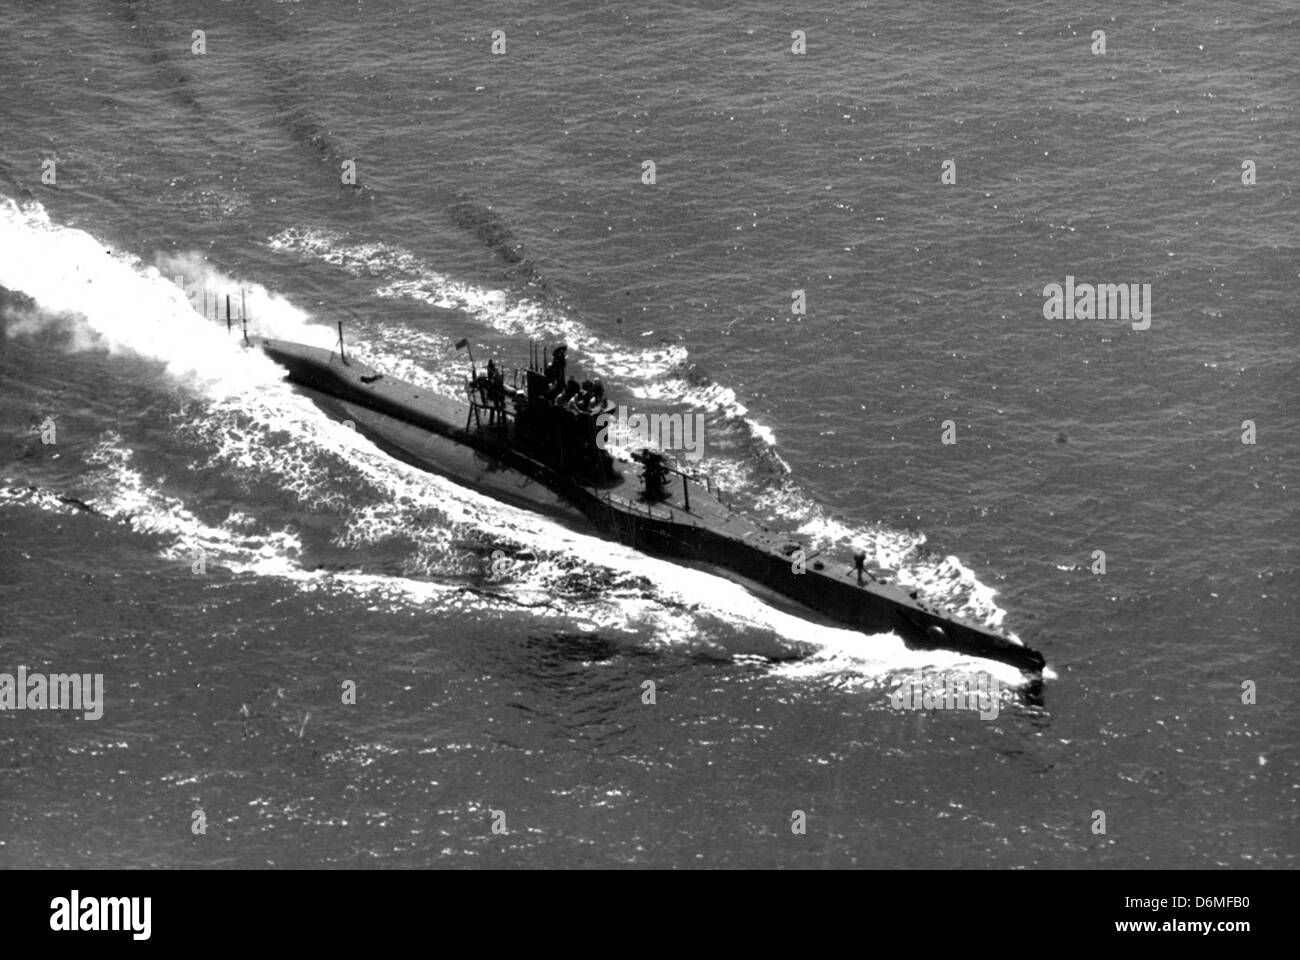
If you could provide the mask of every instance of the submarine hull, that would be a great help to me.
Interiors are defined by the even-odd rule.
[[[485,424],[482,409],[429,392],[323,349],[283,341],[258,338],[255,342],[269,357],[286,368],[291,381],[311,391],[318,403],[338,418],[348,420],[390,454],[500,500],[544,513],[572,527],[615,539],[643,551],[698,566],[728,571],[743,581],[754,582],[832,620],[866,632],[895,632],[913,649],[941,649],[1006,663],[1029,673],[1040,673],[1046,664],[1042,654],[989,629],[964,621],[922,600],[917,594],[854,566],[809,551],[795,539],[777,534],[721,503],[708,487],[684,475],[651,504],[619,472],[598,481],[578,478],[561,464],[549,463],[512,434],[512,423]]]

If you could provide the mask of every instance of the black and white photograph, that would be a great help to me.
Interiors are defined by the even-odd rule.
[[[358,871],[874,871],[1111,873],[1115,891],[1086,909],[1113,941],[1187,932],[1230,950],[1251,932],[1249,899],[1233,877],[1295,869],[1300,854],[1297,636],[1300,355],[1300,8],[1287,0],[1249,2],[683,2],[328,0],[0,0],[0,868],[60,876],[32,929],[148,940],[150,902],[116,898],[112,876],[205,875],[331,872],[348,888]],[[1186,882],[1143,881],[1142,871],[1185,871]]]

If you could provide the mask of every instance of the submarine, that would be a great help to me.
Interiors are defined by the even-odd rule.
[[[845,558],[810,549],[799,538],[775,532],[726,504],[712,480],[685,471],[655,449],[633,452],[639,471],[610,456],[604,441],[613,406],[598,385],[578,390],[576,380],[565,378],[567,348],[555,347],[550,364],[545,364],[546,348],[531,341],[528,367],[514,370],[511,384],[493,361],[481,376],[470,352],[470,375],[464,382],[464,399],[454,399],[374,369],[346,354],[341,321],[335,350],[276,339],[244,335],[244,346],[258,348],[287,371],[287,378],[334,418],[346,421],[394,457],[508,503],[536,511],[644,552],[727,576],[759,595],[867,633],[895,632],[910,649],[950,651],[1009,664],[1041,682],[1044,655],[1003,634],[961,618],[867,568],[862,552]],[[456,350],[470,347],[462,338]]]

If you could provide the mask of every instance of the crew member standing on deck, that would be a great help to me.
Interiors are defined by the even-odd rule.
[[[552,362],[546,368],[545,373],[548,383],[548,393],[553,400],[566,388],[566,363],[567,345],[560,345],[554,349]]]
[[[504,403],[505,397],[504,379],[502,371],[495,364],[494,360],[490,359],[487,367],[485,390],[485,399],[489,406],[489,425],[496,424],[504,425],[505,421]]]

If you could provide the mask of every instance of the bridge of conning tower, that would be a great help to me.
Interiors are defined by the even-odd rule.
[[[562,352],[557,375],[555,366],[543,372],[535,347],[520,390],[520,370],[514,370],[514,386],[507,386],[499,372],[469,383],[470,409],[466,428],[498,433],[505,442],[511,443],[565,475],[595,485],[610,485],[621,479],[610,456],[596,441],[600,432],[598,417],[610,407],[602,392],[579,389],[574,381],[564,382]]]

